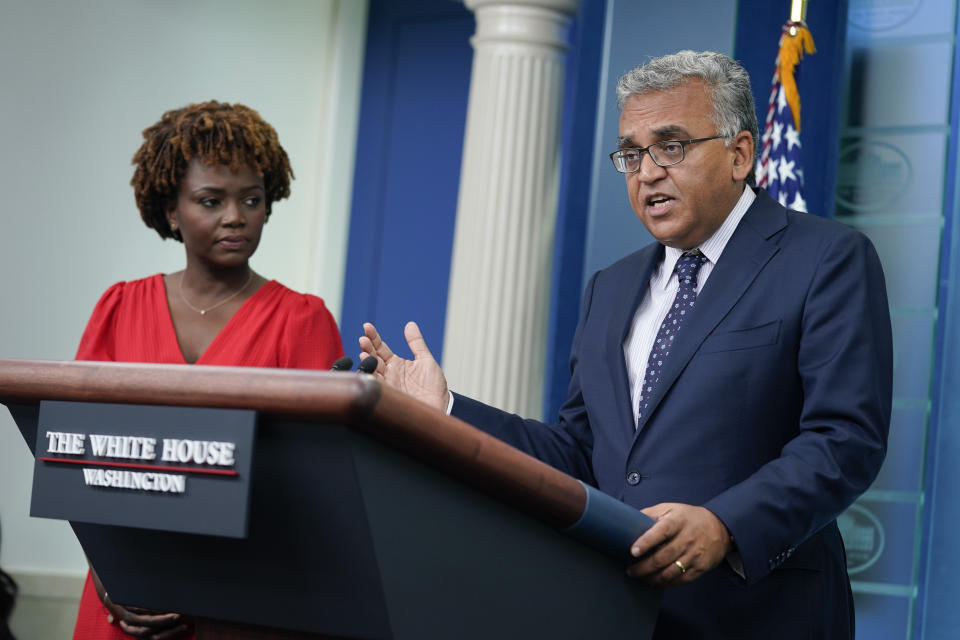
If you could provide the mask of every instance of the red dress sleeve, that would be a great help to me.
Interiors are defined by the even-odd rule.
[[[118,310],[122,301],[125,282],[120,282],[110,287],[101,297],[93,311],[81,339],[75,360],[112,361],[116,360],[116,318]]]
[[[282,368],[315,369],[328,370],[335,360],[344,355],[340,334],[334,318],[320,298],[312,295],[296,295],[297,300],[289,311],[286,326],[278,345],[278,366]]]

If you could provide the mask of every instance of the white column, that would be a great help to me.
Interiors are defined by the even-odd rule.
[[[547,316],[560,164],[559,150],[564,75],[569,26],[580,0],[464,0],[476,16],[477,30],[472,39],[474,54],[447,311],[443,357],[444,369],[452,389],[526,417],[539,417],[542,408]]]

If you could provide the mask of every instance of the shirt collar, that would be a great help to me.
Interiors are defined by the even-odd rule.
[[[746,185],[740,198],[719,228],[706,240],[697,247],[708,259],[711,264],[716,264],[727,244],[746,212],[757,197],[752,188]],[[665,252],[659,273],[657,286],[663,289],[667,287],[677,261],[686,250],[669,247],[665,247]]]
[[[745,186],[742,194],[735,206],[719,228],[705,241],[698,247],[711,263],[716,264],[727,244],[746,212],[757,197],[752,188]]]

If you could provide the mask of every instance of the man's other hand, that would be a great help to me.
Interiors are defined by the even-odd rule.
[[[641,559],[627,569],[628,575],[639,578],[657,587],[671,587],[689,583],[718,565],[733,548],[732,539],[725,525],[710,511],[703,507],[677,503],[662,503],[641,510],[657,522],[631,546],[631,555]]]

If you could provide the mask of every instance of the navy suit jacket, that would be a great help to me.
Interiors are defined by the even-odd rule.
[[[640,509],[665,501],[702,505],[717,515],[729,529],[743,562],[745,580],[735,575],[725,563],[686,586],[666,590],[655,638],[852,638],[853,608],[842,542],[834,519],[872,483],[884,458],[891,410],[892,338],[884,278],[877,253],[864,235],[837,222],[786,210],[761,190],[724,250],[678,334],[652,405],[636,429],[622,346],[664,247],[653,243],[595,274],[587,284],[572,350],[569,397],[552,425],[524,419],[457,395],[452,414]]]

